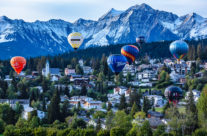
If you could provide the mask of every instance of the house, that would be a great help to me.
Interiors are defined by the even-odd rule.
[[[32,76],[39,76],[39,72],[37,71],[32,71]]]
[[[29,104],[27,105],[23,105],[24,109],[23,114],[22,112],[22,117],[27,120],[28,118],[29,113],[35,110],[35,109],[29,106]],[[41,119],[43,119],[45,116],[46,115],[45,112],[37,110],[37,116]]]
[[[43,89],[42,86],[35,86],[37,87],[32,87],[38,89],[39,91],[39,93],[43,93]]]
[[[65,96],[60,96],[60,100],[61,102],[68,101],[69,101],[69,100],[68,96],[64,95]]]
[[[163,125],[164,125],[163,121],[159,118],[151,117],[152,118],[148,118],[149,123],[151,128],[156,129],[158,126]]]
[[[130,85],[135,86],[139,86],[139,81],[133,81],[129,82]]]
[[[149,95],[145,96],[150,100],[151,100],[151,101],[154,105],[156,107],[161,107],[165,105],[166,103],[162,97],[163,96],[155,95]]]
[[[78,78],[74,79],[73,83],[74,81],[74,85],[78,85],[83,86],[83,85],[87,86],[89,83],[89,78],[87,78],[81,77],[83,78]]]
[[[74,96],[70,98],[69,101],[70,104],[76,106],[77,108],[78,104],[79,102],[82,108],[83,107],[85,103],[89,101],[93,101],[93,98],[85,96]]]
[[[147,117],[150,118],[154,118],[152,117],[157,118],[158,118],[162,119],[164,116],[165,115],[159,112],[153,111],[148,111]]]
[[[9,84],[11,84],[12,80],[9,75],[6,75],[4,81],[5,81]]]
[[[92,126],[96,127],[97,125],[98,119],[92,119],[88,122],[88,126]],[[100,119],[101,127],[102,129],[106,129],[105,120],[104,119]]]
[[[71,75],[75,75],[76,74],[75,69],[73,69],[65,68],[65,75],[67,76]]]
[[[200,97],[200,91],[193,89],[195,90],[192,90],[194,98],[194,101],[197,102]],[[185,99],[188,100],[189,98],[190,92],[189,90],[186,94],[186,95]]]
[[[23,105],[27,104],[25,105],[29,104],[29,99],[0,99],[0,103],[3,103],[14,104],[18,103]]]
[[[84,103],[84,108],[89,109],[101,109],[102,107],[102,102],[100,101],[86,101],[88,102]]]
[[[59,81],[60,77],[59,75],[51,75],[51,80],[52,82]]]
[[[87,66],[83,66],[82,68],[85,75],[86,74],[87,75],[93,73],[93,69],[91,67]]]
[[[198,78],[202,78],[204,74],[202,73],[204,72],[197,72],[199,73],[195,73],[194,76],[194,77]]]
[[[84,63],[82,59],[79,60],[79,64],[82,68],[84,65]]]
[[[70,78],[71,83],[72,82],[76,79],[78,78],[82,78],[82,76],[80,75],[71,75]]]
[[[58,68],[50,68],[49,62],[47,59],[46,63],[46,67],[42,69],[42,75],[46,77],[49,75],[53,76],[54,75],[61,76],[60,71],[60,69]]]
[[[139,83],[139,87],[152,87],[152,83],[141,83],[140,85]]]
[[[116,94],[120,95],[125,94],[125,91],[127,91],[127,88],[123,86],[119,86],[119,87],[114,88],[114,94],[115,94],[118,95]]]
[[[111,81],[108,81],[108,86],[115,86],[115,83]]]

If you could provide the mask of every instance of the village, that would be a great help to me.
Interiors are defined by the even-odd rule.
[[[181,61],[180,64],[175,63],[174,60],[169,59],[165,59],[161,61],[154,59],[150,59],[148,64],[141,64],[136,60],[134,65],[126,65],[122,73],[123,75],[123,81],[126,82],[127,81],[126,77],[130,75],[130,82],[128,82],[124,85],[116,85],[115,80],[109,81],[104,81],[111,90],[105,90],[107,98],[105,99],[108,101],[102,101],[99,99],[95,99],[86,95],[74,95],[69,97],[66,95],[60,95],[61,103],[68,102],[69,106],[68,108],[71,109],[75,107],[82,109],[77,117],[82,119],[86,122],[88,126],[92,125],[92,126],[96,127],[99,120],[91,115],[86,115],[89,110],[99,111],[106,114],[109,106],[114,113],[120,109],[118,107],[120,103],[121,97],[124,96],[127,103],[130,101],[130,97],[131,93],[135,90],[139,90],[141,94],[140,104],[142,108],[144,103],[144,98],[147,98],[150,102],[151,108],[146,112],[147,116],[142,120],[148,120],[150,124],[151,128],[156,128],[161,125],[166,125],[168,129],[170,129],[168,123],[169,120],[164,118],[163,107],[167,104],[168,100],[164,97],[163,93],[163,89],[158,90],[155,86],[158,80],[160,80],[159,74],[161,68],[166,67],[170,69],[170,81],[175,85],[182,87],[184,87],[187,80],[186,77],[191,71],[192,65],[196,61]],[[76,74],[76,69],[66,68],[63,72],[58,68],[51,68],[49,62],[50,61],[46,61],[45,68],[43,68],[41,73],[33,70],[31,75],[26,75],[24,71],[16,78],[24,78],[27,80],[33,80],[37,78],[40,74],[45,77],[49,77],[50,81],[54,83],[54,87],[63,89],[63,90],[67,87],[70,95],[72,91],[76,91],[81,90],[84,86],[88,90],[93,90],[96,85],[97,77],[93,75],[93,69],[89,66],[84,66],[83,60],[79,60],[79,64],[83,71],[83,75]],[[15,106],[17,102],[22,105],[23,105],[24,109],[22,116],[24,119],[28,119],[28,114],[34,110],[37,110],[38,118],[43,119],[47,115],[45,112],[31,106],[29,99],[0,99],[0,103],[8,103],[11,107]],[[201,70],[193,75],[197,78],[202,78],[204,75],[202,70],[207,70],[207,62],[199,65]],[[184,90],[185,96],[177,105],[178,109],[183,109],[189,94],[189,90]],[[197,102],[200,96],[200,91],[202,90],[193,89],[194,101]],[[102,129],[106,129],[105,123],[107,122],[105,118],[100,118]],[[61,84],[58,82],[64,78],[67,78],[70,82],[70,84]],[[11,84],[12,80],[8,74],[4,80],[9,84]],[[42,86],[36,86],[35,88],[39,90],[39,94],[43,92]],[[140,123],[140,119],[135,118],[132,122],[135,123]],[[47,101],[47,105],[51,102]]]

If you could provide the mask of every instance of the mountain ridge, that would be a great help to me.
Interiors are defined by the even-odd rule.
[[[73,23],[65,21],[61,19],[51,19],[47,21],[41,21],[37,20],[33,22],[27,22],[21,19],[16,19],[12,20],[5,16],[0,16],[0,58],[3,59],[10,58],[17,55],[28,57],[31,56],[31,57],[45,55],[51,55],[60,54],[65,52],[72,51],[72,49],[67,41],[67,35],[72,32],[76,31],[82,33],[85,39],[81,47],[82,49],[91,47],[112,45],[116,44],[135,43],[136,37],[144,35],[147,41],[149,42],[167,40],[172,40],[183,39],[187,40],[192,39],[202,39],[207,38],[207,19],[195,13],[188,14],[180,17],[170,12],[162,11],[154,9],[145,3],[140,5],[135,5],[131,7],[124,11],[120,11],[113,8],[103,15],[96,21],[92,20],[86,20],[81,18],[77,20]]]

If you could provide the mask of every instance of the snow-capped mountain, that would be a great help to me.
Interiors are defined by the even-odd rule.
[[[167,40],[186,39],[190,39],[207,38],[207,19],[202,17],[195,13],[190,14],[180,17],[172,13],[156,10],[145,4],[136,5],[129,8],[125,11],[119,11],[112,8],[112,9],[102,16],[96,21],[90,20],[79,19],[73,23],[68,22],[61,20],[38,21],[32,22],[26,22],[22,20],[14,20],[10,19],[5,16],[0,17],[0,58],[9,58],[13,56],[19,55],[27,57],[30,56],[38,56],[50,54],[52,55],[72,50],[67,41],[67,35],[72,32],[76,31],[82,33],[85,39],[83,44],[80,48],[86,48],[96,46],[104,46],[116,44],[121,43],[135,43],[136,37],[140,36],[144,36],[148,42],[154,41]]]

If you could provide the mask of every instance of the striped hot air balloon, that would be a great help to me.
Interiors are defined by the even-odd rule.
[[[127,45],[123,47],[122,46],[121,53],[124,57],[125,56],[128,62],[128,64],[132,64],[138,56],[139,50],[136,46],[132,45]]]
[[[81,33],[77,32],[76,32],[69,34],[68,39],[68,41],[72,48],[74,48],[76,50],[80,47],[83,42],[84,39]]]

